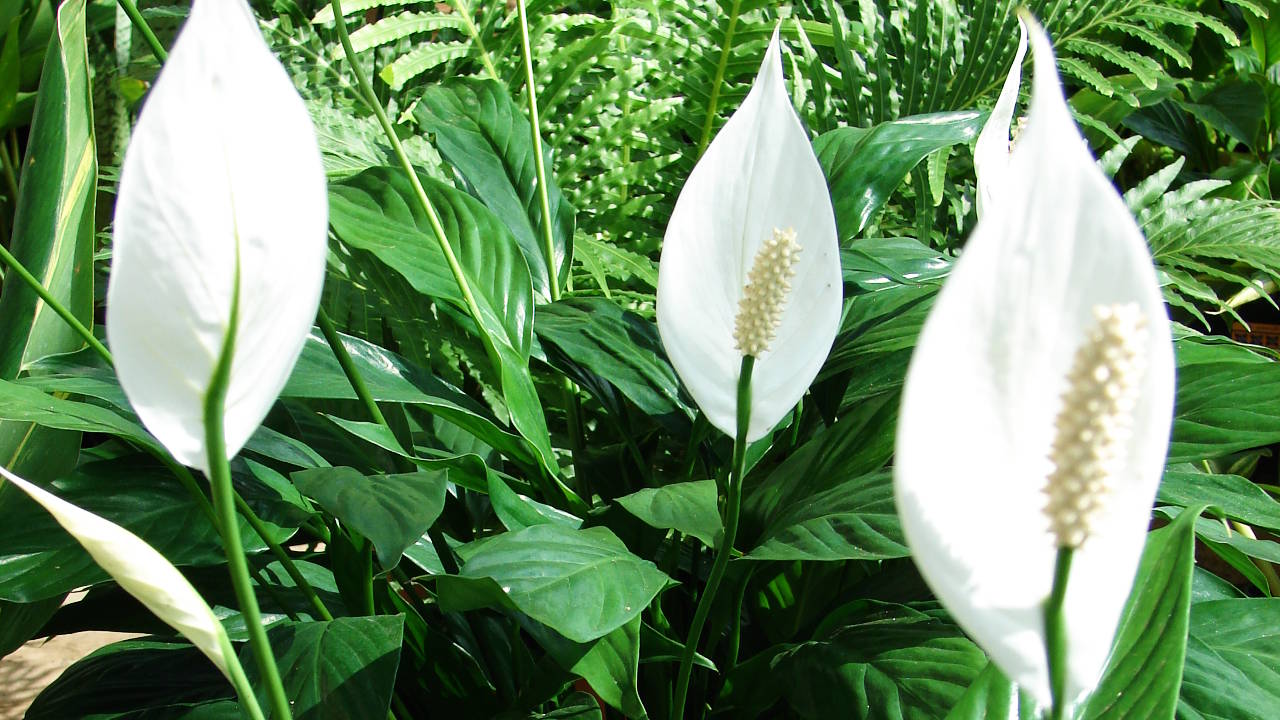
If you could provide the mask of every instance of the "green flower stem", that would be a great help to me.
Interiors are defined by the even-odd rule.
[[[481,314],[473,293],[444,229],[438,213],[431,202],[391,123],[358,62],[346,25],[340,0],[331,0],[336,29],[347,60],[357,81],[357,86],[374,113],[385,135],[411,184],[419,204],[426,215],[448,265],[458,285],[469,313],[476,324],[491,359],[497,369],[501,369],[490,339],[481,320]]]
[[[733,0],[728,23],[721,49],[721,53],[712,85],[708,103],[707,112],[697,150],[697,157],[701,157],[708,145],[712,136],[714,123],[717,113],[720,90],[723,84],[732,47],[741,4],[741,0]]]
[[[678,673],[676,692],[672,707],[671,719],[683,720],[693,660],[701,634],[731,555],[736,535],[741,503],[743,477],[748,443],[746,437],[750,422],[751,394],[751,381],[755,360],[754,356],[745,356],[742,361],[737,391],[737,422],[732,471],[727,482],[724,533],[709,576],[707,585],[700,597],[684,648]]]
[[[255,532],[264,542],[283,567],[298,588],[302,591],[316,613],[322,619],[327,621],[335,619],[319,597],[314,588],[306,579],[282,547],[271,538],[269,531],[263,522],[240,495],[235,494],[234,498],[237,510],[246,520]]]
[[[1044,613],[1046,648],[1052,705],[1051,716],[1052,720],[1063,720],[1069,700],[1065,698],[1067,673],[1067,645],[1068,641],[1063,614],[1063,606],[1074,550],[1068,547],[1059,547],[1056,558],[1053,584],[1050,596],[1044,607]]]
[[[167,52],[150,28],[132,0],[118,0],[119,6],[124,9],[134,27],[140,32],[155,57],[162,63],[167,59]]]
[[[227,333],[204,401],[203,418],[206,436],[206,448],[214,505],[223,530],[224,548],[238,605],[244,618],[250,645],[266,688],[273,720],[292,720],[291,710],[262,621],[250,578],[246,559],[241,543],[237,523],[231,473],[227,457],[224,433],[225,404],[235,346],[240,285],[238,245]]]
[[[222,653],[227,663],[227,671],[229,679],[237,694],[241,707],[252,720],[266,720],[252,687],[248,681],[237,655],[227,636],[223,634],[220,639]]]
[[[114,367],[114,359],[108,349],[54,297],[43,286],[20,262],[0,245],[0,258],[57,314],[110,366]],[[151,448],[143,448],[166,466],[186,489],[212,524],[225,539],[225,530],[213,507],[188,469],[165,452]],[[307,582],[291,559],[269,536],[263,524],[239,495],[233,492],[236,505],[265,543],[278,557],[289,574],[309,598],[315,598],[314,603],[320,604],[313,587]]]
[[[339,332],[323,308],[318,308],[317,322],[340,366],[360,401],[365,407],[373,421],[389,430],[391,430],[384,416],[355,365],[353,360],[342,341]]]
[[[540,123],[532,61],[525,4],[525,0],[517,0],[518,15],[521,34],[522,52],[526,81],[526,91],[529,109],[537,186],[543,222],[543,235],[545,259],[547,268],[550,297],[553,302],[560,298],[558,271],[555,261],[552,220],[540,133]]]
[[[111,354],[83,323],[78,319],[35,278],[4,246],[0,245],[0,260],[9,267],[11,271],[21,279],[60,317],[79,334],[92,349],[109,363],[113,364]]]

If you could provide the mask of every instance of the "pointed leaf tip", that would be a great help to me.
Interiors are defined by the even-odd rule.
[[[764,437],[801,398],[828,355],[838,326],[842,292],[834,215],[824,175],[786,91],[778,32],[776,28],[751,91],[707,148],[682,189],[666,231],[660,264],[657,298],[658,324],[663,344],[679,376],[711,423],[732,436],[736,429],[736,386],[742,358],[733,341],[734,326],[749,271],[761,246],[777,232],[793,231],[800,249],[789,296],[770,349],[758,355],[752,382],[752,409],[748,440]]]
[[[67,502],[0,467],[0,477],[20,489],[48,511],[55,519],[123,589],[138,600],[159,618],[189,640],[214,663],[223,674],[231,677],[225,652],[230,645],[224,629],[207,604],[179,571],[151,546],[129,531],[103,518]]]
[[[310,118],[287,73],[268,50],[245,0],[198,0],[143,108],[124,161],[114,221],[114,240],[106,324],[120,382],[143,423],[184,465],[206,467],[202,403],[227,335],[235,276],[239,270],[239,321],[225,416],[226,451],[233,456],[262,420],[288,376],[313,321],[322,284],[327,243],[327,203],[324,173]]]
[[[923,327],[907,376],[898,428],[894,473],[895,495],[905,534],[918,566],[936,595],[1007,676],[1047,704],[1049,696],[1041,607],[1051,588],[1056,549],[1049,535],[1043,492],[1051,466],[1048,460],[1070,366],[1100,306],[1134,304],[1146,320],[1147,333],[1139,348],[1145,367],[1132,416],[1133,433],[1120,448],[1104,516],[1075,555],[1064,608],[1068,634],[1068,697],[1078,698],[1096,686],[1141,555],[1152,503],[1163,466],[1171,423],[1174,382],[1171,334],[1151,255],[1137,226],[1114,187],[1101,173],[1072,119],[1059,83],[1049,40],[1037,23],[1024,17],[1035,62],[1028,122],[1008,158],[1007,179],[978,223]]]

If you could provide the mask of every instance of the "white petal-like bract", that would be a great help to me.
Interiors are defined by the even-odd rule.
[[[896,502],[913,556],[930,587],[962,626],[1010,678],[1047,705],[1050,698],[1041,607],[1051,591],[1056,550],[1045,511],[1051,447],[1069,371],[1100,306],[1135,306],[1148,328],[1135,357],[1146,368],[1137,389],[1131,433],[1117,450],[1117,468],[1102,511],[1091,523],[1089,538],[1076,550],[1066,592],[1064,618],[1067,635],[1067,700],[1074,700],[1097,685],[1143,549],[1152,503],[1165,460],[1172,416],[1174,365],[1169,324],[1148,246],[1119,194],[1097,167],[1071,117],[1056,72],[1052,48],[1043,30],[1028,18],[1035,66],[1029,118],[1009,160],[1009,179],[969,239],[924,326],[908,371],[898,428],[894,474]]]
[[[1021,69],[1027,47],[1027,32],[1025,23],[1019,17],[1019,42],[1009,71],[999,96],[975,144],[973,162],[977,180],[976,208],[979,219],[992,203],[998,192],[997,187],[1004,182],[1008,174],[1010,151],[1010,131],[1021,80]]]
[[[761,246],[777,232],[793,231],[799,247],[789,294],[769,349],[757,356],[753,374],[749,441],[767,434],[799,401],[827,357],[839,325],[842,290],[834,212],[823,172],[786,92],[778,36],[775,32],[751,91],[711,143],[691,173],[678,198],[664,237],[657,292],[657,319],[663,344],[677,373],[711,423],[731,436],[736,432],[737,385],[742,358],[734,339],[735,320],[752,265]]]
[[[114,220],[114,241],[105,326],[121,384],[143,423],[184,465],[206,468],[203,402],[229,329],[237,263],[239,271],[239,318],[223,425],[228,456],[235,454],[257,428],[286,381],[312,325],[319,299],[327,250],[327,199],[324,173],[311,121],[285,70],[270,53],[245,0],[198,0],[145,104],[124,160]]]
[[[159,618],[189,640],[215,664],[224,675],[230,676],[225,652],[230,646],[225,630],[208,605],[179,571],[151,546],[129,531],[101,517],[69,503],[0,467],[0,476],[23,491],[48,511],[62,527],[84,547],[98,564],[125,590]]]

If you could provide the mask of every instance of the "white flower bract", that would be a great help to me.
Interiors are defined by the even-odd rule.
[[[126,591],[164,622],[178,631],[211,660],[225,676],[231,677],[224,651],[231,648],[224,628],[207,604],[179,571],[151,546],[129,531],[99,516],[67,502],[0,467],[0,476],[24,492],[48,511],[60,525],[84,547],[98,564]]]
[[[1145,334],[1131,336],[1133,361],[1142,367],[1125,420],[1131,426],[1109,451],[1105,500],[1090,516],[1087,538],[1075,553],[1062,612],[1067,635],[1067,700],[1076,700],[1097,685],[1143,549],[1153,499],[1163,469],[1172,418],[1174,366],[1170,328],[1148,246],[1123,201],[1092,159],[1066,105],[1048,37],[1028,18],[1035,70],[1028,121],[1009,158],[1007,176],[967,243],[923,327],[908,371],[897,432],[894,478],[896,503],[915,562],[937,597],[1009,678],[1047,705],[1050,701],[1042,608],[1052,586],[1057,545],[1046,512],[1045,486],[1054,467],[1051,457],[1073,360],[1097,322],[1097,307],[1131,306],[1145,321]]]
[[[312,325],[319,299],[327,250],[327,199],[324,172],[309,115],[283,67],[270,53],[245,0],[197,0],[143,108],[123,164],[115,215],[106,329],[120,382],[143,423],[182,464],[206,469],[203,402],[227,336],[237,268],[239,272],[239,318],[225,410],[224,429],[228,456],[234,455],[257,428],[286,381]]]
[[[657,290],[657,320],[663,344],[677,373],[710,422],[730,436],[736,433],[737,383],[744,351],[735,337],[738,314],[759,250],[779,232],[787,233],[802,250],[795,254],[790,286],[777,296],[765,327],[751,330],[748,346],[755,359],[748,441],[762,438],[798,403],[826,359],[838,329],[842,290],[834,212],[823,172],[786,92],[778,35],[776,30],[751,91],[705,151],[679,195],[665,234]]]

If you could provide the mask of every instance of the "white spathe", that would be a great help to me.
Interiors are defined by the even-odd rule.
[[[1070,367],[1099,306],[1134,303],[1145,318],[1148,333],[1139,351],[1146,370],[1139,385],[1131,435],[1119,450],[1119,472],[1111,484],[1105,510],[1090,524],[1091,535],[1075,553],[1065,599],[1064,618],[1068,635],[1066,698],[1074,701],[1097,685],[1142,552],[1152,503],[1166,457],[1174,393],[1174,364],[1169,323],[1147,244],[1119,195],[1097,167],[1071,117],[1056,72],[1052,48],[1043,30],[1027,17],[1034,56],[1034,79],[1028,122],[1010,156],[1008,181],[973,233],[925,323],[907,375],[898,428],[894,480],[897,506],[913,556],[930,587],[962,626],[1008,676],[1047,706],[1050,700],[1041,606],[1050,593],[1056,550],[1044,509],[1050,449]]]
[[[786,91],[778,35],[776,30],[749,95],[707,148],[680,193],[665,234],[657,290],[657,320],[663,344],[677,373],[710,422],[732,437],[736,432],[737,383],[742,359],[733,336],[738,305],[758,250],[775,232],[793,230],[800,248],[790,292],[770,349],[757,356],[753,374],[749,441],[763,437],[797,404],[826,359],[837,332],[841,310],[842,288],[834,213],[824,175]]]
[[[1010,153],[1010,131],[1021,80],[1021,70],[1027,47],[1027,29],[1024,21],[1019,16],[1019,41],[1011,66],[1000,93],[975,144],[973,162],[977,181],[976,204],[977,215],[980,219],[999,193],[998,186],[1006,180],[1009,171]]]
[[[0,476],[24,492],[48,511],[60,525],[80,543],[100,566],[125,590],[159,618],[189,640],[215,664],[224,675],[230,677],[225,651],[231,647],[224,628],[207,604],[179,571],[151,546],[129,531],[101,517],[65,501],[0,467]]]
[[[326,182],[313,127],[302,101],[280,63],[269,53],[245,0],[198,0],[146,102],[124,160],[115,213],[113,252],[105,327],[121,384],[143,423],[184,465],[206,469],[203,401],[228,332],[237,260],[240,274],[239,315],[224,424],[227,455],[234,455],[257,428],[289,376],[314,319],[322,286],[327,248]]]

